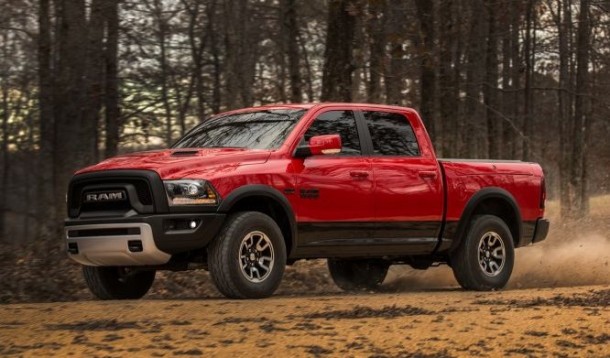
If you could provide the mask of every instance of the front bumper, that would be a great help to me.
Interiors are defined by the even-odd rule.
[[[65,223],[65,235],[69,256],[76,261],[84,265],[97,266],[126,266],[159,265],[167,263],[173,254],[181,253],[203,248],[214,238],[220,229],[226,214],[216,213],[197,214],[164,214],[146,216],[116,217],[88,219],[68,219]]]

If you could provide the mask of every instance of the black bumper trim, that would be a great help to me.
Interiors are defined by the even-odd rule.
[[[104,224],[148,223],[152,228],[155,245],[161,250],[169,254],[176,254],[206,247],[213,238],[218,234],[226,216],[224,213],[184,213],[182,214],[162,214],[146,216],[119,217],[107,218],[83,219],[68,219],[64,222],[66,227],[79,225]],[[193,229],[171,230],[167,230],[168,222],[176,220],[193,220],[197,222],[197,227]]]
[[[537,243],[545,240],[547,237],[549,230],[550,226],[550,222],[546,219],[539,218],[536,223],[536,226],[532,243]]]

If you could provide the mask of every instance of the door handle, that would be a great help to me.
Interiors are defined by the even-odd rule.
[[[437,172],[433,171],[421,171],[420,173],[419,171],[419,176],[424,179],[430,178],[431,179],[436,179],[437,177]]]
[[[369,173],[368,172],[360,171],[351,171],[350,174],[351,177],[355,179],[366,179],[369,175]]]

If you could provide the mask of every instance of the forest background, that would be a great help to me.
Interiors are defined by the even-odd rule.
[[[590,199],[610,192],[610,0],[97,0],[5,0],[0,3],[0,241],[4,275],[10,275],[18,262],[30,268],[65,265],[61,229],[65,211],[65,195],[68,181],[75,169],[121,153],[169,146],[194,125],[213,114],[236,108],[274,103],[331,101],[386,103],[414,107],[421,113],[440,157],[515,159],[540,162],[546,174],[549,198],[559,202],[561,222],[577,222],[590,216]],[[17,289],[24,290],[38,281],[31,279]]]

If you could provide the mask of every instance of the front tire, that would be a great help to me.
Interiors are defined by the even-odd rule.
[[[140,271],[123,267],[103,267],[83,266],[83,274],[87,285],[91,292],[98,298],[102,300],[111,300],[138,299],[144,296],[150,289],[155,279],[156,271],[152,270]]]
[[[345,291],[354,291],[377,290],[384,280],[387,274],[390,264],[382,260],[355,260],[333,259],[328,259],[328,266],[332,279],[338,287]]]
[[[504,221],[498,217],[491,215],[482,215],[473,217],[465,238],[457,249],[451,256],[451,265],[456,279],[463,288],[469,290],[486,291],[500,289],[506,285],[511,275],[514,264],[514,247],[512,234]]]
[[[210,274],[217,289],[226,297],[243,299],[252,298],[263,298],[272,295],[281,283],[286,263],[286,247],[282,233],[276,222],[271,217],[259,212],[242,212],[231,215],[220,233],[213,241],[208,250],[208,262]]]

